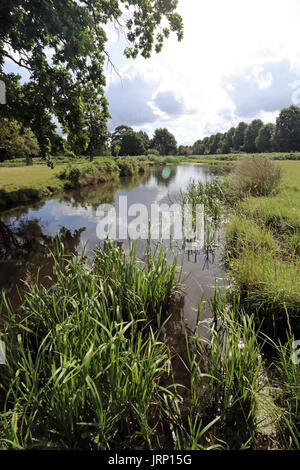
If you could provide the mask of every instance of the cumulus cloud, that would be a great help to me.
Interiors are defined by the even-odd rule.
[[[188,114],[192,114],[196,109],[191,108],[187,105],[185,100],[183,96],[173,90],[165,90],[163,91],[159,91],[156,95],[154,99],[155,104],[161,111],[165,113],[170,117],[174,117]]]
[[[262,65],[249,67],[242,73],[223,78],[222,83],[223,88],[235,105],[235,111],[238,116],[251,118],[261,112],[273,112],[278,111],[285,107],[290,106],[293,102],[293,95],[295,87],[300,78],[300,72],[293,68],[289,60],[285,59],[277,62],[268,62]]]
[[[169,89],[162,85],[164,79],[163,74],[157,71],[153,72],[142,71],[137,67],[131,66],[125,72],[121,73],[121,78],[115,78],[109,83],[106,95],[110,104],[109,109],[112,117],[111,128],[121,124],[125,124],[131,126],[144,126],[148,124],[152,124],[160,120],[167,120],[194,113],[195,109],[188,105],[186,98],[172,83],[173,89]]]
[[[122,79],[118,77],[111,82],[108,87],[106,96],[110,104],[109,108],[112,119],[112,125],[116,126],[120,124],[124,124],[132,126],[141,125],[154,122],[156,120],[156,116],[152,106],[151,105],[152,98],[160,82],[152,76],[149,80],[145,75],[138,71],[134,71],[134,72],[122,74]]]

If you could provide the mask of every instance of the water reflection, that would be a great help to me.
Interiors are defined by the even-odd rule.
[[[96,228],[99,221],[97,210],[101,204],[113,204],[117,210],[120,196],[127,196],[128,206],[137,202],[142,203],[148,208],[155,202],[161,204],[169,204],[176,194],[190,183],[192,179],[198,179],[205,183],[219,172],[219,168],[203,167],[191,164],[175,166],[154,167],[146,173],[135,178],[123,178],[118,182],[86,187],[66,193],[62,196],[38,202],[33,205],[8,211],[1,214],[0,221],[0,285],[11,299],[17,298],[16,291],[22,284],[20,280],[30,277],[34,278],[38,269],[45,278],[50,269],[48,250],[56,233],[60,232],[68,252],[80,251],[81,244],[86,244],[91,252],[99,242],[96,233]],[[195,325],[199,299],[203,293],[207,303],[214,292],[215,278],[223,276],[224,272],[219,262],[221,253],[218,244],[219,232],[216,236],[216,242],[213,250],[205,250],[204,238],[198,247],[188,247],[174,241],[162,242],[168,250],[169,260],[176,255],[184,273],[189,276],[186,280],[187,287],[186,294],[180,306],[186,323],[193,329]],[[139,242],[139,252],[141,256],[145,248],[146,240]],[[125,239],[123,245],[125,249],[128,245]],[[210,316],[209,308],[205,315]]]

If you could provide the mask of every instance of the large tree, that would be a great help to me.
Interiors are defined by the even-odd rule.
[[[285,152],[296,151],[294,150],[300,151],[300,108],[295,106],[291,106],[291,107],[283,109],[280,113],[279,117],[276,120],[276,126],[274,140],[275,145],[277,150]]]
[[[255,119],[250,123],[245,132],[244,146],[244,150],[249,153],[253,153],[257,152],[256,141],[257,138],[260,130],[263,126],[263,122],[259,119]]]
[[[147,59],[154,49],[158,53],[172,30],[181,41],[183,34],[182,20],[176,11],[178,0],[9,0],[0,3],[0,79],[5,82],[7,89],[7,105],[0,107],[2,117],[21,119],[26,126],[32,128],[38,139],[42,155],[46,157],[49,153],[51,136],[55,129],[52,119],[56,116],[64,132],[76,137],[86,149],[94,133],[94,117],[99,122],[99,114],[91,118],[90,111],[85,105],[85,94],[88,87],[90,105],[100,113],[102,124],[109,117],[108,106],[104,93],[106,83],[103,69],[106,58],[110,60],[106,49],[107,37],[103,26],[112,21],[125,35],[129,43],[124,52],[127,57],[136,57],[139,52]],[[14,62],[29,73],[29,81],[21,87],[19,75],[3,73],[3,66],[6,58]]]
[[[170,154],[176,155],[177,153],[177,143],[175,138],[173,134],[169,132],[167,128],[163,128],[159,129],[156,129],[153,138],[151,142],[151,148],[155,149],[155,150],[159,151],[160,155],[172,155]]]
[[[273,123],[269,123],[263,126],[262,126],[260,130],[256,139],[256,143],[257,151],[262,153],[267,152],[272,152],[273,148],[273,140],[275,132],[275,126]]]
[[[238,151],[243,150],[244,143],[245,139],[245,135],[248,125],[244,122],[240,122],[237,127],[234,134],[233,139],[233,146],[234,150]]]
[[[32,156],[38,155],[40,150],[37,140],[31,129],[23,127],[18,121],[14,120],[8,121],[3,118],[0,122],[0,160],[8,159],[18,157],[26,157],[26,164],[29,165],[32,163]]]
[[[121,142],[120,150],[119,154],[125,156],[127,155],[132,156],[144,155],[146,152],[143,139],[140,134],[137,133],[132,130],[128,130],[123,136]]]

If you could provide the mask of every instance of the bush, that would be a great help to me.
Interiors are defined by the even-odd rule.
[[[148,155],[159,156],[160,156],[160,154],[158,150],[154,149],[148,149],[147,152]]]
[[[241,197],[245,196],[247,194],[254,196],[267,196],[275,192],[278,188],[281,181],[281,169],[269,159],[264,157],[256,156],[246,156],[239,160],[234,169],[228,177],[227,181],[231,190],[236,196]]]

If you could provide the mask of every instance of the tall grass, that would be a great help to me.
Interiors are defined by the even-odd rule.
[[[265,383],[263,371],[263,363],[261,355],[262,346],[259,342],[252,317],[246,315],[240,316],[238,301],[235,307],[229,309],[226,298],[217,291],[213,302],[216,321],[208,329],[209,334],[205,338],[200,336],[197,328],[194,336],[190,341],[187,367],[190,377],[191,408],[189,417],[189,421],[196,429],[200,416],[207,432],[204,441],[200,432],[198,444],[220,448],[239,449],[245,447],[255,447],[259,417],[257,397],[262,394]],[[194,432],[190,438],[193,442]]]
[[[281,447],[285,449],[295,449],[300,450],[300,375],[299,362],[298,358],[295,354],[294,345],[294,338],[292,334],[286,343],[278,342],[277,344],[273,343],[276,354],[274,362],[273,380],[277,386],[277,391],[276,402],[279,409],[279,418],[277,422],[278,437]]]
[[[107,243],[96,251],[93,267],[89,267],[81,260],[66,257],[61,246],[55,254],[51,288],[47,288],[36,284],[31,287],[25,297],[21,310],[17,316],[3,298],[1,312],[6,312],[4,329],[7,355],[6,365],[0,366],[1,394],[0,434],[2,447],[14,449],[45,448],[74,449],[155,448],[158,444],[158,439],[171,440],[170,424],[178,407],[178,396],[160,383],[164,375],[169,373],[170,363],[167,346],[160,341],[155,319],[163,314],[167,315],[167,304],[178,282],[174,269],[166,270],[165,254],[155,259],[150,257],[144,264],[135,262],[135,253],[132,246],[129,255],[121,254],[121,249]],[[159,296],[156,297],[156,282],[159,286]],[[162,301],[163,311],[158,299]]]

